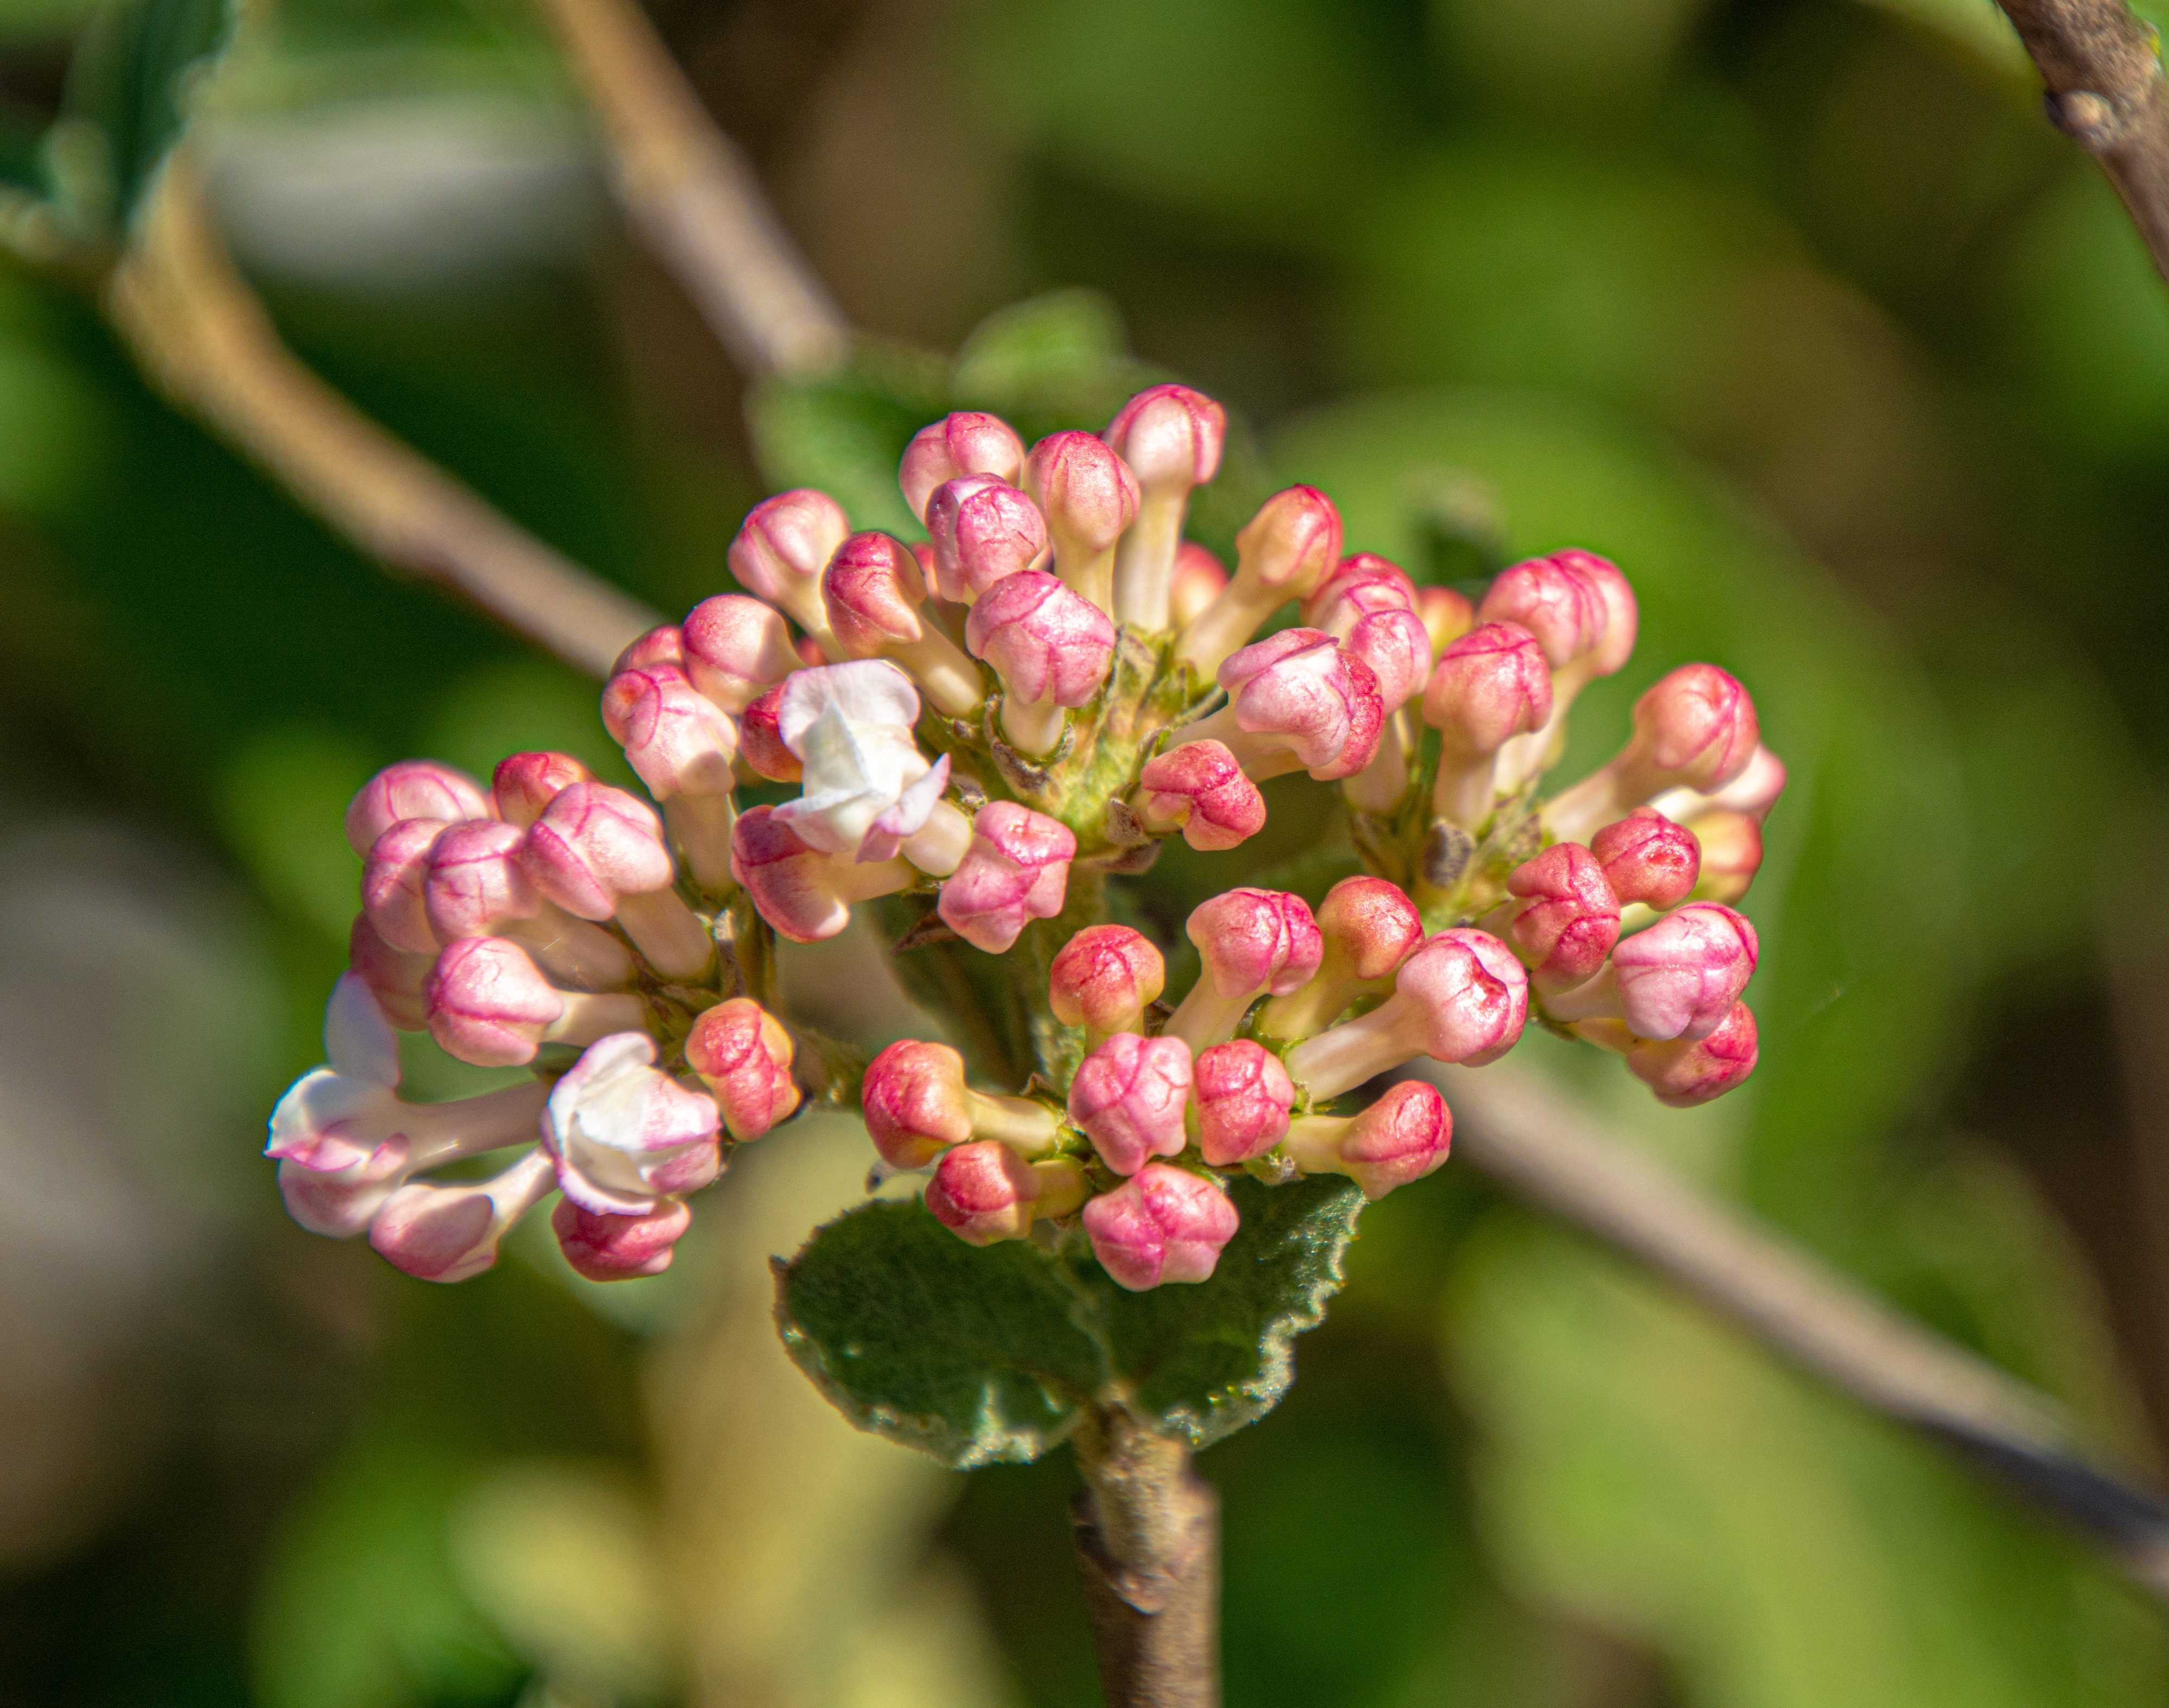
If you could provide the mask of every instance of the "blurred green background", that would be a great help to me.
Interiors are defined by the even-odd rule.
[[[1223,397],[1250,425],[1225,487],[1303,478],[1342,501],[1352,540],[1440,579],[1566,543],[1614,556],[1644,597],[1642,652],[1576,721],[1580,757],[1616,743],[1632,694],[1689,657],[1734,668],[1794,774],[1750,909],[1764,931],[1761,1071],[1742,1095],[1670,1116],[1605,1063],[1541,1042],[1527,1053],[1602,1104],[1619,1131],[2068,1402],[2102,1443],[2145,1466],[2169,1441],[2169,300],[2098,173],[2042,121],[2033,78],[1987,0],[673,0],[657,19],[854,320],[888,343],[844,381],[746,395],[682,295],[616,224],[567,77],[516,0],[282,0],[205,120],[221,218],[293,345],[365,407],[566,551],[672,611],[717,588],[737,519],[770,483],[819,474],[877,521],[899,436],[951,396],[1000,401],[1031,428],[1098,424],[1144,363]],[[1096,1700],[1065,1522],[1066,1461],[952,1477],[843,1427],[775,1349],[765,1260],[854,1196],[868,1153],[850,1122],[810,1120],[758,1147],[711,1193],[669,1276],[610,1290],[576,1282],[536,1236],[478,1282],[433,1290],[285,1224],[258,1149],[264,1112],[317,1048],[357,875],[338,814],[374,766],[417,751],[475,766],[541,744],[608,758],[591,688],[427,591],[387,578],[147,391],[84,295],[0,267],[0,1701],[322,1708],[1084,1705]],[[1202,1460],[1225,1498],[1227,1687],[1231,1703],[1738,1708],[2158,1704],[2169,1691],[2163,1622],[2097,1562],[1934,1450],[1830,1400],[1649,1282],[1452,1169],[1367,1212],[1353,1276],[1280,1411]],[[81,0],[0,4],[0,167],[96,182],[56,114],[99,77],[148,110]],[[786,975],[800,1011],[871,1043],[911,1027],[865,943],[839,939]],[[1239,858],[1164,861],[1138,899],[1154,918],[1299,854],[1315,822],[1295,784]],[[442,1092],[461,1076],[416,1051],[416,1083]],[[1224,544],[1233,498],[1199,521]]]

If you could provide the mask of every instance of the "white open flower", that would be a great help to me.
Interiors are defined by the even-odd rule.
[[[685,1088],[653,1067],[655,1043],[645,1032],[614,1033],[590,1046],[551,1092],[542,1121],[545,1142],[556,1161],[559,1184],[571,1200],[596,1215],[650,1215],[665,1195],[694,1190],[714,1179],[719,1169],[718,1111],[711,1098]]]
[[[919,695],[904,671],[885,659],[866,659],[797,671],[786,680],[778,705],[778,737],[802,764],[802,796],[775,810],[807,845],[829,854],[852,854],[866,861],[892,858],[901,841],[923,828],[947,783],[948,758],[930,765],[913,741],[912,729],[920,712]]]

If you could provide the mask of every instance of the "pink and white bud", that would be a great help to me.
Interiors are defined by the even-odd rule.
[[[991,475],[1012,484],[1018,481],[1024,462],[1024,446],[1015,432],[997,417],[978,412],[957,412],[918,431],[900,460],[899,484],[910,513],[924,521],[927,519],[930,501],[936,490],[951,481],[972,475]]]
[[[1599,829],[1589,846],[1622,907],[1639,903],[1660,912],[1677,905],[1695,891],[1702,864],[1702,850],[1696,834],[1649,807],[1639,807],[1626,817]]]
[[[1132,806],[1145,828],[1159,834],[1179,828],[1191,848],[1207,852],[1234,848],[1263,827],[1267,815],[1263,796],[1226,745],[1215,740],[1191,742],[1157,755],[1144,766]]]
[[[683,672],[697,691],[724,711],[738,715],[759,696],[782,682],[800,664],[786,625],[777,612],[762,601],[741,595],[727,594],[711,597],[694,607],[683,625]]]
[[[1494,936],[1470,928],[1457,928],[1430,938],[1398,971],[1394,994],[1377,1008],[1298,1044],[1287,1056],[1287,1070],[1316,1104],[1329,1099],[1418,1056],[1479,1067],[1511,1050],[1526,1024],[1528,997],[1527,974],[1511,950]]]
[[[667,623],[648,630],[623,648],[612,665],[611,674],[665,665],[681,669],[685,667],[684,636],[680,625]]]
[[[569,1199],[599,1216],[653,1215],[664,1197],[699,1189],[720,1173],[717,1107],[709,1096],[687,1089],[655,1068],[656,1043],[644,1032],[625,1031],[593,1043],[552,1090],[542,1120],[543,1144],[556,1163],[559,1184]]]
[[[1047,521],[1028,496],[1006,481],[993,475],[973,475],[948,482],[935,491],[925,515],[932,542],[930,584],[937,597],[969,605],[1007,577],[1039,566],[1050,551]]]
[[[891,1168],[909,1173],[927,1167],[946,1148],[978,1138],[995,1140],[1027,1158],[1042,1156],[1052,1150],[1061,1128],[1060,1120],[1050,1108],[1031,1099],[981,1093],[968,1088],[962,1055],[946,1046],[905,1039],[886,1047],[869,1066],[861,1085],[862,1115],[877,1152]]]
[[[1239,1227],[1239,1216],[1217,1181],[1163,1163],[1151,1163],[1115,1189],[1092,1199],[1084,1206],[1083,1222],[1096,1259],[1119,1285],[1130,1291],[1143,1291],[1164,1284],[1201,1282],[1211,1277],[1220,1253]]]
[[[989,953],[1006,953],[1031,920],[1055,918],[1063,908],[1070,862],[1078,850],[1075,835],[1058,821],[1012,802],[995,801],[980,809],[973,821],[972,841],[959,865],[942,886],[937,907],[941,918],[966,940]]]
[[[1687,789],[1672,790],[1659,796],[1651,804],[1676,822],[1691,822],[1708,812],[1723,811],[1742,813],[1761,825],[1781,795],[1787,781],[1787,768],[1776,755],[1758,743],[1752,758],[1737,777],[1711,795]]]
[[[1178,627],[1188,625],[1228,587],[1229,578],[1225,567],[1208,548],[1186,540],[1179,545],[1171,574],[1170,597],[1170,620]]]
[[[536,1150],[489,1180],[457,1185],[416,1183],[403,1186],[388,1199],[370,1226],[370,1245],[393,1266],[418,1280],[448,1284],[469,1279],[494,1265],[502,1238],[518,1221],[546,1198],[556,1184],[548,1158]]]
[[[542,897],[521,864],[527,836],[516,824],[493,821],[472,821],[445,827],[430,846],[424,864],[424,898],[429,928],[440,943],[470,937],[504,937],[520,943],[553,980],[588,989],[621,988],[632,982],[635,958],[617,939],[593,925],[569,916]]]
[[[349,934],[349,961],[354,973],[363,981],[386,1019],[394,1027],[405,1031],[420,1031],[426,1028],[424,987],[435,955],[401,950],[385,942],[369,923],[366,914],[357,914]]]
[[[1752,699],[1735,678],[1714,666],[1691,663],[1671,671],[1643,695],[1634,710],[1635,733],[1623,751],[1601,769],[1545,805],[1543,818],[1555,836],[1574,838],[1671,790],[1685,789],[1708,795],[1721,790],[1746,770],[1758,748],[1758,724]]]
[[[947,758],[930,766],[916,747],[911,728],[919,715],[919,694],[903,670],[886,660],[862,660],[797,673],[785,684],[777,708],[777,733],[802,764],[802,795],[776,809],[775,816],[812,847],[864,863],[885,863],[935,818],[950,774]]]
[[[1106,613],[1113,613],[1113,572],[1117,543],[1138,517],[1142,497],[1137,477],[1122,459],[1103,440],[1090,434],[1064,430],[1038,442],[1026,461],[1023,485],[1038,505],[1047,522],[1057,572],[1063,583]]]
[[[1116,641],[1115,625],[1104,611],[1045,572],[1026,570],[1011,575],[987,592],[973,608],[966,625],[967,648],[994,668],[1005,685],[1000,719],[1005,732],[1021,752],[1035,756],[1053,751],[1063,734],[1063,708],[1084,705],[1098,692],[1108,673]]]
[[[776,817],[776,810],[762,804],[741,815],[734,828],[732,859],[733,876],[745,888],[763,919],[790,941],[807,943],[822,940],[840,933],[849,923],[851,903],[909,889],[921,875],[906,859],[894,859],[869,862],[813,848],[800,836],[792,821]]]
[[[1467,598],[1452,588],[1428,585],[1417,590],[1415,608],[1429,634],[1435,657],[1476,626],[1474,607]]]
[[[1136,521],[1122,540],[1115,567],[1116,609],[1118,620],[1148,631],[1164,631],[1170,622],[1172,578],[1191,492],[1213,479],[1221,461],[1227,418],[1221,405],[1188,387],[1170,384],[1149,388],[1128,400],[1102,436],[1133,472],[1142,495]]]
[[[1592,652],[1603,637],[1609,613],[1595,585],[1578,570],[1549,557],[1537,557],[1514,565],[1496,576],[1475,612],[1479,624],[1508,623],[1532,635],[1553,671],[1562,670]]]
[[[1638,605],[1627,580],[1607,560],[1579,549],[1568,549],[1517,567],[1499,577],[1480,613],[1521,621],[1538,635],[1548,656],[1566,648],[1565,657],[1552,657],[1553,694],[1551,712],[1543,729],[1511,742],[1499,756],[1498,785],[1510,789],[1552,768],[1564,753],[1570,707],[1588,681],[1617,672],[1631,657],[1638,628]]]
[[[780,731],[780,712],[784,687],[779,686],[751,702],[739,720],[739,758],[758,775],[770,781],[794,782],[801,780],[803,769],[798,758],[783,743]]]
[[[1601,611],[1595,642],[1585,656],[1585,678],[1614,674],[1632,657],[1638,636],[1639,615],[1637,602],[1628,581],[1608,559],[1580,548],[1567,548],[1551,554],[1551,561],[1582,579]]]
[[[1116,1033],[1142,1033],[1145,1009],[1160,997],[1164,987],[1164,961],[1159,950],[1138,932],[1124,925],[1104,924],[1087,928],[1074,935],[1053,960],[1049,979],[1050,1008],[1061,1024],[1086,1029],[1088,1046],[1094,1048]]]
[[[1546,999],[1547,1010],[1555,1020],[1571,1021],[1605,1018],[1619,1018],[1636,1038],[1655,1040],[1706,1038],[1722,1023],[1751,980],[1760,950],[1752,924],[1729,907],[1712,902],[1692,902],[1665,916],[1651,927],[1621,941],[1602,972],[1579,988]]]
[[[1071,1121],[1087,1134],[1104,1163],[1119,1174],[1133,1174],[1154,1156],[1177,1156],[1187,1143],[1184,1121],[1192,1081],[1191,1051],[1180,1038],[1169,1035],[1148,1039],[1123,1032],[1110,1037],[1083,1061],[1074,1078],[1066,1104]]]
[[[346,811],[344,826],[347,838],[356,854],[366,858],[379,838],[397,822],[416,820],[452,822],[495,816],[491,801],[472,779],[450,766],[425,759],[397,762],[379,772],[358,792]]]
[[[674,865],[654,812],[634,796],[598,782],[573,785],[558,795],[528,832],[521,862],[540,892],[578,918],[596,921],[615,918],[647,960],[669,978],[698,976],[713,960],[714,944],[710,932],[674,888]]]
[[[1304,769],[1318,780],[1337,780],[1365,769],[1377,753],[1386,712],[1377,678],[1367,666],[1321,631],[1292,627],[1236,652],[1220,666],[1218,680],[1232,696],[1228,706],[1175,732],[1178,742],[1216,741],[1227,748],[1255,781]]]
[[[604,722],[650,792],[662,803],[696,882],[706,891],[728,889],[728,849],[735,812],[737,729],[732,719],[674,666],[658,665],[647,670],[621,672],[607,684],[601,700]]]
[[[1495,798],[1497,753],[1511,737],[1543,729],[1552,710],[1552,682],[1543,653],[1534,636],[1515,624],[1486,623],[1446,647],[1426,685],[1423,701],[1424,721],[1442,732],[1442,750],[1432,796],[1436,816],[1473,832],[1490,817]]]
[[[1757,1027],[1748,1004],[1736,1002],[1717,1027],[1703,1038],[1636,1042],[1626,1053],[1629,1070],[1650,1088],[1660,1102],[1675,1108],[1690,1108],[1711,1100],[1737,1087],[1752,1072],[1758,1058]]]
[[[998,1141],[982,1141],[958,1145],[942,1154],[924,1195],[926,1206],[943,1225],[969,1243],[978,1247],[1028,1236],[1036,1220],[1071,1214],[1082,1204],[1089,1187],[1082,1166],[1071,1157],[1052,1157],[1031,1163]]]
[[[532,824],[559,792],[575,783],[593,780],[594,774],[582,762],[568,754],[542,751],[515,753],[499,763],[493,775],[493,792],[498,817],[524,829]]]
[[[1295,487],[1271,497],[1237,536],[1238,567],[1226,590],[1182,630],[1175,645],[1174,657],[1191,664],[1201,676],[1217,671],[1284,602],[1308,599],[1331,574],[1341,557],[1342,524],[1337,509],[1324,494],[1309,487]]]
[[[1292,1082],[1277,1056],[1253,1040],[1239,1040],[1211,1047],[1197,1055],[1193,1066],[1193,1093],[1197,1105],[1200,1146],[1205,1162],[1216,1167],[1240,1163],[1272,1150],[1287,1132],[1295,1095]]]
[[[691,1208],[681,1201],[664,1199],[656,1210],[645,1215],[597,1215],[566,1197],[552,1210],[551,1226],[566,1259],[577,1274],[591,1281],[605,1282],[637,1279],[662,1273],[671,1265],[677,1241],[690,1229]]]
[[[1411,577],[1393,561],[1376,553],[1358,553],[1342,558],[1332,572],[1301,605],[1302,620],[1306,624],[1344,637],[1335,621],[1347,627],[1363,615],[1383,609],[1416,610],[1416,589]]]
[[[920,564],[911,549],[887,534],[864,532],[850,536],[838,550],[823,574],[822,595],[833,633],[845,657],[858,659],[888,658],[907,671],[937,708],[951,717],[969,712],[983,702],[985,690],[979,672],[940,628],[921,616],[926,593]]]
[[[1165,1035],[1182,1039],[1194,1052],[1229,1039],[1251,1003],[1260,996],[1282,996],[1300,989],[1319,971],[1324,951],[1319,927],[1308,905],[1298,895],[1239,887],[1212,898],[1193,910],[1186,924],[1186,934],[1202,954],[1202,969],[1197,981],[1166,1024]]]
[[[1744,812],[1713,811],[1696,818],[1690,826],[1680,827],[1680,833],[1697,838],[1702,854],[1698,876],[1692,890],[1693,899],[1732,904],[1745,897],[1759,871],[1765,851],[1761,826],[1754,817]]]
[[[429,850],[450,824],[436,819],[408,819],[388,827],[370,848],[365,859],[361,891],[364,913],[378,935],[393,948],[410,953],[434,952],[440,942],[429,923],[424,891]]]
[[[1570,990],[1596,976],[1620,938],[1620,904],[1596,854],[1578,843],[1559,843],[1516,868],[1506,881],[1511,901],[1499,911],[1505,917],[1499,934],[1510,942],[1530,971],[1532,983],[1541,995]]]
[[[613,1032],[636,1029],[646,1020],[643,1003],[630,994],[594,994],[560,991],[550,985],[520,945],[498,938],[462,939],[445,946],[438,957],[425,991],[428,1028],[441,1046],[460,1059],[482,1067],[520,1066],[531,1061],[543,1042],[585,1044]]]
[[[1264,1035],[1282,1040],[1302,1039],[1326,1028],[1360,997],[1385,990],[1399,966],[1423,943],[1425,934],[1420,911],[1400,888],[1382,878],[1362,875],[1340,881],[1327,894],[1316,914],[1323,953],[1317,973],[1298,990],[1271,1000],[1260,1012],[1257,1028]]]
[[[1385,720],[1377,752],[1364,769],[1345,780],[1344,791],[1357,810],[1382,814],[1392,811],[1405,795],[1413,780],[1414,721],[1394,715],[1425,686],[1434,661],[1430,634],[1415,612],[1414,588],[1399,567],[1371,553],[1346,559],[1335,575],[1306,605],[1307,620],[1339,641],[1348,653],[1368,666],[1378,684]]]
[[[687,1064],[706,1083],[731,1138],[740,1142],[757,1139],[797,1110],[802,1097],[791,1075],[796,1050],[789,1034],[777,1019],[750,998],[733,998],[703,1012],[695,1023],[685,1045]]]
[[[1287,1152],[1303,1173],[1339,1173],[1356,1180],[1367,1200],[1375,1201],[1399,1186],[1434,1173],[1448,1157],[1452,1132],[1452,1114],[1438,1090],[1423,1081],[1410,1080],[1395,1084],[1368,1108],[1352,1118],[1307,1116],[1293,1124],[1287,1138]]]
[[[832,498],[814,489],[797,489],[767,498],[749,513],[726,556],[732,575],[746,590],[793,619],[829,660],[842,657],[829,628],[821,595],[821,577],[830,559],[851,532],[845,513]]]

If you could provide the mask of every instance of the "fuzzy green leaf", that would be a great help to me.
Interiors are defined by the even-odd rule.
[[[749,403],[749,418],[761,469],[775,488],[813,487],[829,492],[842,504],[855,528],[881,528],[916,539],[925,532],[906,508],[897,483],[898,465],[913,434],[948,409],[941,365],[936,359],[901,347],[862,348],[843,371],[808,379],[773,378],[758,387]]]

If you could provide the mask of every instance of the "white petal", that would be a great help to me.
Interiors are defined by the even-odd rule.
[[[884,659],[865,659],[796,671],[787,679],[778,707],[778,733],[785,746],[804,761],[801,743],[804,732],[832,705],[853,724],[900,726],[908,730],[919,715],[919,697],[909,676],[896,665]]]
[[[324,1038],[328,1062],[341,1075],[386,1087],[397,1087],[400,1077],[397,1038],[363,980],[351,971],[340,976],[327,1008]]]

